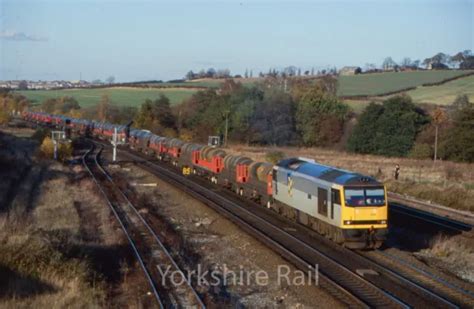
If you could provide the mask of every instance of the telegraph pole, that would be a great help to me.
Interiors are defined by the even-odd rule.
[[[436,163],[437,157],[438,140],[438,129],[439,125],[437,123],[435,126],[435,137],[434,154],[434,163]]]
[[[224,144],[225,148],[227,146],[228,132],[228,123],[229,111],[226,112],[225,125],[225,137]]]
[[[117,142],[117,129],[115,126],[114,131],[112,143],[113,147],[113,162],[116,162]]]

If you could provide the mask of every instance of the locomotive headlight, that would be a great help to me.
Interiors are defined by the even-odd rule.
[[[386,220],[382,220],[381,219],[380,224],[385,224],[388,222]]]
[[[344,221],[345,226],[346,225],[350,225],[352,223],[349,219],[348,221]]]

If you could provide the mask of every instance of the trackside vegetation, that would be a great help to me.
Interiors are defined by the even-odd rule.
[[[367,153],[390,156],[407,156],[414,144],[416,136],[423,126],[429,122],[428,116],[420,109],[416,107],[408,96],[399,96],[391,98],[380,104],[371,103],[359,118],[358,124],[355,128],[353,133],[349,139],[347,147],[349,151],[361,153]]]
[[[209,135],[218,135],[230,142],[251,145],[319,147],[326,147],[358,153],[424,159],[437,159],[467,162],[474,162],[474,134],[472,104],[467,95],[461,95],[448,107],[419,106],[407,95],[397,95],[380,102],[370,103],[364,111],[356,113],[337,97],[339,83],[335,77],[325,76],[316,80],[292,78],[269,77],[251,86],[229,79],[225,80],[219,88],[210,88],[197,91],[181,104],[175,105],[163,94],[146,99],[139,108],[118,106],[108,95],[103,94],[98,105],[84,108],[72,97],[49,98],[35,108],[48,112],[124,124],[134,120],[134,127],[147,129],[156,134],[177,137],[184,140],[206,143]],[[20,108],[27,100],[19,95],[5,94],[3,101]]]

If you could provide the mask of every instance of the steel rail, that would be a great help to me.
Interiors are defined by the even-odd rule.
[[[118,222],[132,249],[152,289],[153,294],[160,308],[164,308],[164,306],[156,287],[154,282],[150,273],[146,267],[144,262],[138,250],[136,245],[119,216],[107,195],[100,184],[96,177],[87,163],[87,157],[94,151],[95,147],[94,144],[82,157],[82,161],[84,166],[93,180],[100,191],[113,213]]]
[[[190,290],[195,298],[198,304],[202,308],[206,308],[205,304],[202,301],[195,289],[194,289],[184,273],[178,265],[171,255],[169,251],[164,245],[155,232],[148,223],[145,219],[131,202],[124,192],[120,189],[114,181],[111,175],[107,172],[97,159],[98,157],[96,155],[95,160],[96,164],[109,181],[117,190],[127,203],[130,208],[137,216],[159,246],[173,266],[177,270],[179,274]]]
[[[308,257],[301,257],[296,254],[287,248],[288,244],[301,247],[308,251],[312,257],[316,256],[319,260],[319,265],[324,264],[324,269],[329,271],[324,271],[324,277],[340,288],[344,289],[347,293],[357,298],[366,306],[372,307],[376,306],[386,306],[408,308],[408,305],[393,295],[379,288],[372,283],[340,264],[330,258],[316,248],[312,247],[279,227],[274,225],[249,211],[241,207],[237,204],[224,198],[211,190],[203,187],[188,179],[140,157],[130,153],[121,152],[122,154],[131,158],[137,163],[147,167],[147,171],[160,170],[155,174],[159,177],[207,204],[217,211],[225,209],[228,218],[240,225],[245,222],[245,229],[250,231],[254,234],[258,235],[257,239],[263,239],[264,243],[272,245],[276,242],[280,246],[272,246],[275,250],[291,260],[291,256],[298,256],[299,260],[294,264],[301,268],[301,259],[305,264],[304,268],[306,269],[313,264],[308,262]],[[270,234],[277,233],[280,237],[284,236],[284,240],[275,240],[275,235]],[[248,224],[249,217],[257,224]],[[236,210],[244,213],[240,215],[236,214]],[[210,199],[208,195],[213,195],[213,199]],[[247,220],[241,217],[247,215]],[[220,201],[215,203],[214,199]]]

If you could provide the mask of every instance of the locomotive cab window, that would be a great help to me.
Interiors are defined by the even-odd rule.
[[[345,188],[344,192],[345,194],[345,204],[348,206],[358,207],[369,206],[385,206],[385,192],[383,187],[375,187],[373,188]]]
[[[331,196],[332,194],[331,199],[333,204],[337,204],[340,205],[341,203],[340,195],[340,191],[336,189],[331,189]]]

